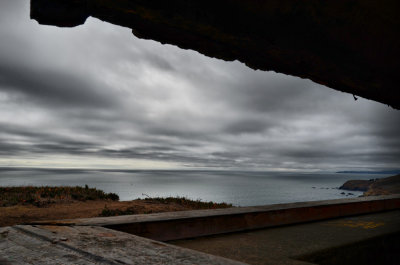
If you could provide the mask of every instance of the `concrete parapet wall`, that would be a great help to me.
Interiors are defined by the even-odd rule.
[[[101,226],[157,240],[165,241],[234,232],[315,221],[348,216],[400,209],[400,195],[390,195],[386,196],[365,197],[345,199],[296,203],[249,207],[241,207],[224,209],[189,211],[176,212],[142,215],[135,215],[99,218],[93,218],[69,220],[50,222],[38,222],[38,224],[76,225]]]

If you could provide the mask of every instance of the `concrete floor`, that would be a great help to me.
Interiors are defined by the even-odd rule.
[[[400,210],[371,214],[296,225],[265,229],[247,232],[229,234],[168,242],[175,245],[251,264],[344,264],[400,264]]]

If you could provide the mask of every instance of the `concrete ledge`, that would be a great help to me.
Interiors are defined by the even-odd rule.
[[[244,263],[204,253],[171,245],[101,227],[79,226],[33,226],[26,225],[22,226],[4,227],[0,228],[0,265],[20,265],[24,264],[37,265],[52,265],[56,264],[71,265],[152,265],[160,264],[167,265],[174,265],[178,264],[187,265],[197,264],[212,265],[244,265]]]
[[[285,225],[356,215],[392,210],[396,209],[400,209],[400,195],[389,195],[385,196],[378,196],[333,200],[270,205],[266,206],[248,207],[242,207],[223,209],[188,211],[163,213],[155,214],[107,217],[41,222],[37,222],[34,224],[68,225],[93,226],[100,226],[117,230],[152,239],[164,241],[227,233]]]

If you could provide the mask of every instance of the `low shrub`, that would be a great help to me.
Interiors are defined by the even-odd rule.
[[[153,213],[153,211],[151,210],[147,210],[143,207],[129,207],[124,210],[118,209],[109,209],[106,205],[99,216],[104,217],[117,216],[124,215],[143,214]]]
[[[184,206],[188,208],[195,209],[211,209],[224,208],[228,208],[233,207],[232,204],[225,203],[225,202],[220,203],[210,202],[212,201],[206,202],[199,200],[201,199],[195,200],[189,199],[185,197],[181,197],[177,196],[178,197],[159,197],[140,199],[149,202],[154,202],[168,204],[172,204],[172,203]]]

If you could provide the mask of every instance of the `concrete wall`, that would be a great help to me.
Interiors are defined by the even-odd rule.
[[[400,195],[388,195],[386,196],[377,196],[346,199],[306,202],[250,207],[239,207],[224,209],[171,212],[154,214],[91,218],[70,220],[64,220],[52,222],[37,222],[37,224],[75,225],[92,226],[101,226],[125,232],[152,239],[164,241],[188,238],[241,231],[293,224],[349,216],[400,209]]]

